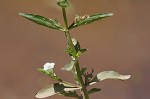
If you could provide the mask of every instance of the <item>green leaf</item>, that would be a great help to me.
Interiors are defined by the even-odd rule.
[[[101,89],[97,88],[93,88],[89,90],[88,93],[89,94],[90,94],[101,91]]]
[[[102,72],[98,74],[97,73],[97,78],[101,81],[107,79],[113,79],[126,80],[130,78],[132,76],[128,75],[124,75],[117,73],[119,72],[111,71],[106,71]]]
[[[40,69],[37,70],[39,71],[50,77],[51,77],[51,79],[58,81],[63,81],[58,77],[60,76],[58,76],[54,73],[53,69],[46,70]]]
[[[72,38],[72,42],[75,48],[75,50],[74,52],[74,49],[73,49],[69,47],[65,50],[68,54],[69,53],[70,56],[74,56],[71,58],[75,59],[73,58],[79,58],[82,54],[88,50],[89,49],[81,49],[79,42],[74,38]]]
[[[38,98],[44,98],[54,95],[58,93],[69,92],[67,91],[72,91],[76,90],[81,89],[81,87],[77,87],[69,84],[61,83],[56,83],[54,84],[53,84],[44,88],[37,93],[36,93],[35,97]]]
[[[89,50],[87,49],[82,49],[81,48],[80,53],[83,53]]]
[[[72,41],[75,48],[76,52],[80,51],[81,48],[79,42],[74,38],[72,38]]]
[[[113,15],[112,13],[100,13],[93,15],[89,16],[89,15],[82,16],[76,15],[75,20],[69,27],[68,29],[70,30],[71,29],[76,27],[85,25],[93,22],[96,21],[100,20],[104,18],[109,17]]]
[[[66,48],[65,50],[69,55],[75,57],[76,56],[76,52],[71,48],[68,46],[67,50]]]
[[[96,77],[94,78],[90,84],[91,85],[96,83],[97,82],[109,79],[123,80],[126,80],[130,78],[132,76],[130,75],[124,75],[117,73],[119,72],[111,71],[105,71],[98,73]]]
[[[26,18],[27,19],[28,19],[40,25],[41,25],[54,29],[64,31],[64,30],[60,25],[57,20],[49,19],[39,15],[29,14],[24,13],[20,13],[18,14]]]
[[[57,0],[57,4],[62,7],[64,7],[64,8],[69,6],[69,4],[68,0]]]
[[[81,74],[83,75],[87,69],[88,68],[84,67],[81,69]]]
[[[76,91],[67,91],[69,92],[65,92],[59,93],[62,95],[68,97],[72,97],[80,99],[79,98],[79,97]]]
[[[71,71],[73,68],[76,61],[72,60],[66,65],[65,64],[65,68],[64,66],[61,70]]]
[[[77,52],[76,57],[78,57],[79,58],[82,54],[88,50],[89,49],[81,49]]]

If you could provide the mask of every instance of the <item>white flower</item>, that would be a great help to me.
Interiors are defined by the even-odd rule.
[[[55,63],[51,62],[53,63],[46,62],[48,63],[45,63],[43,67],[44,67],[43,70],[53,69],[55,65]]]

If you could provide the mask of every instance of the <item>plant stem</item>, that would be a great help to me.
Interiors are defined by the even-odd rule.
[[[80,69],[79,62],[76,58],[75,60],[76,60],[75,68],[77,73],[77,77],[80,85],[82,87],[82,91],[81,89],[82,93],[83,99],[89,99],[89,97],[86,87],[82,78],[82,74],[80,73]],[[65,33],[67,40],[68,46],[72,49],[73,49],[74,52],[76,52],[75,48],[71,39],[71,38],[68,28],[68,24],[67,19],[66,12],[65,8],[62,7],[63,17],[65,25]]]
[[[65,35],[67,39],[67,42],[69,46],[70,47],[75,51],[74,45],[73,45],[69,31],[67,28],[68,28],[68,24],[67,19],[66,12],[65,8],[62,8],[63,16],[64,21],[65,25]]]
[[[68,28],[68,25],[66,12],[65,8],[62,7],[62,9],[64,21],[66,28]]]
[[[83,99],[89,99],[89,96],[85,85],[82,78],[82,74],[80,73],[80,69],[79,62],[78,60],[76,65],[75,65],[77,73],[77,75],[80,85],[82,88],[82,93]]]

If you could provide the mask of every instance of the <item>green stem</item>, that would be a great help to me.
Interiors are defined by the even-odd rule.
[[[67,39],[67,44],[68,42],[69,47],[73,48],[73,50],[75,50],[74,46],[72,42],[70,34],[68,28],[68,24],[67,19],[66,12],[65,8],[62,8],[63,15],[65,26],[65,35]]]
[[[81,92],[82,90],[82,93],[83,99],[89,99],[89,97],[86,87],[82,78],[82,74],[80,73],[81,69],[80,71],[79,61],[76,59],[77,62],[76,62],[75,66],[77,74],[77,76],[79,83],[82,88]],[[66,12],[65,8],[62,7],[63,16],[65,25],[65,33],[67,40],[68,46],[72,49],[73,49],[74,52],[76,52],[75,48],[71,39],[71,38],[68,28],[68,24],[67,19]]]
[[[62,7],[63,15],[64,21],[66,28],[68,28],[68,24],[67,19],[66,12],[65,8]]]
[[[82,75],[80,71],[81,71],[80,68],[78,60],[77,63],[75,66],[76,67],[77,75],[80,85],[82,88],[82,93],[83,99],[89,99],[89,97],[86,87],[82,78]]]

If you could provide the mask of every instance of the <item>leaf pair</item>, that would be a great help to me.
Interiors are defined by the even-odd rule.
[[[78,96],[75,91],[75,90],[82,89],[81,87],[71,84],[67,83],[59,82],[61,83],[57,83],[51,84],[51,85],[44,88],[38,92],[35,96],[37,98],[43,98],[51,96],[57,94],[63,95],[71,97],[73,97],[77,98]],[[117,73],[119,72],[111,71],[104,71],[97,74],[97,75],[89,85],[91,85],[97,83],[97,82],[109,79],[125,80],[129,79],[132,76],[128,75],[124,75]],[[91,94],[99,91],[102,89],[97,88],[93,88],[89,90],[88,93],[89,94]],[[83,69],[84,72],[87,69]]]
[[[49,19],[42,16],[38,15],[23,13],[19,13],[19,15],[20,15],[40,25],[42,25],[56,30],[65,31],[65,30],[60,24],[57,20]],[[101,20],[101,19],[112,16],[114,14],[110,13],[100,13],[93,15],[89,16],[89,15],[82,16],[82,17],[77,15],[75,18],[74,22],[68,27],[68,30],[81,26],[91,23],[95,21]],[[66,1],[62,0],[62,2],[64,2]],[[61,0],[60,0],[59,4],[60,2],[61,4]],[[62,3],[63,4],[65,3]]]

